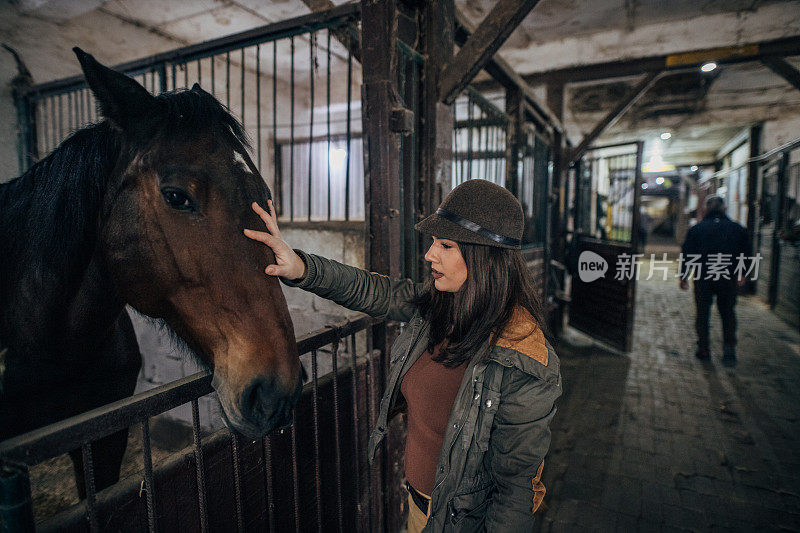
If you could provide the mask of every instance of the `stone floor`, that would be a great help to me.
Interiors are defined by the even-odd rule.
[[[712,362],[704,363],[694,358],[693,305],[691,291],[680,291],[673,276],[666,281],[659,279],[638,282],[633,351],[625,356],[613,353],[573,333],[559,347],[565,391],[554,423],[551,449],[545,464],[544,479],[548,492],[537,531],[752,531],[757,530],[800,531],[800,334],[775,317],[756,297],[742,297],[738,303],[739,333],[738,365],[733,371],[721,365],[721,326],[717,314],[712,320]]]

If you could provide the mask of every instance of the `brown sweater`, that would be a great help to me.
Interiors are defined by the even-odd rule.
[[[434,354],[426,350],[407,372],[401,385],[401,391],[407,403],[408,409],[408,428],[405,457],[406,480],[418,491],[430,496],[434,485],[435,471],[451,411],[466,369],[466,364],[453,368],[448,368],[432,360],[446,343],[446,341],[434,348]]]

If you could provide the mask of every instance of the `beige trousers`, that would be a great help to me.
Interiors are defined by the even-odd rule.
[[[408,498],[409,512],[407,526],[407,533],[420,533],[424,528],[430,515],[430,503],[429,505],[427,514],[422,512],[413,500],[409,492]]]

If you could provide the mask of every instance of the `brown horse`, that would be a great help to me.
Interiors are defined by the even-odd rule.
[[[248,155],[248,145],[241,125],[215,98],[197,86],[152,97],[139,83],[96,62],[93,57],[76,48],[76,53],[105,120],[74,133],[53,152],[20,177],[0,187],[0,350],[5,349],[5,371],[0,382],[0,441],[132,394],[142,362],[125,303],[146,315],[163,320],[213,372],[213,383],[229,426],[254,439],[289,421],[301,388],[301,369],[290,316],[277,279],[263,275],[264,264],[275,262],[270,250],[244,237],[243,229],[260,223],[250,206],[254,200],[264,205],[271,193]],[[127,436],[126,430],[93,444],[96,482],[99,489],[116,482]],[[84,495],[80,453],[72,453],[80,494]]]

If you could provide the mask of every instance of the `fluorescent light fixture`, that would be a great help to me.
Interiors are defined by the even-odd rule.
[[[692,172],[696,172],[698,170],[698,166],[696,165],[692,165],[690,168],[690,169]]]
[[[716,69],[717,68],[717,64],[715,62],[711,61],[703,64],[700,68],[702,72],[710,72]]]
[[[656,178],[656,184],[661,185],[663,185],[665,180],[664,177],[660,176]]]
[[[671,138],[671,133],[669,132],[663,132],[662,134],[661,132],[660,138],[663,140],[667,140]]]

